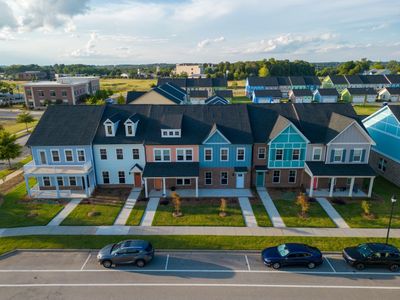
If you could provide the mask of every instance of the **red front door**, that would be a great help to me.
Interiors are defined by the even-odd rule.
[[[134,175],[134,183],[135,187],[140,187],[142,185],[141,178],[141,173],[137,172],[135,172]]]
[[[318,185],[318,177],[314,177],[313,187],[315,191],[316,189],[317,191]]]

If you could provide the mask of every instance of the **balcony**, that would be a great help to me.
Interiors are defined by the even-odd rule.
[[[37,165],[32,161],[24,166],[24,171],[25,175],[58,175],[56,174],[63,175],[82,175],[86,174],[90,171],[92,167],[92,163],[89,161],[84,164],[80,165]]]

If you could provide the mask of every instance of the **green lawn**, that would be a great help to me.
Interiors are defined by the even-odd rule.
[[[46,225],[64,206],[54,203],[42,204],[28,203],[30,202],[22,203],[19,200],[23,199],[26,194],[25,182],[24,182],[17,185],[14,189],[4,196],[4,201],[0,208],[0,228],[13,227],[33,226]]]
[[[272,223],[265,208],[265,207],[262,202],[258,199],[253,199],[255,200],[251,200],[251,203],[254,215],[255,215],[258,226],[263,227],[272,227]]]
[[[276,236],[270,237],[248,236],[170,236],[166,235],[150,236],[79,236],[32,236],[10,237],[0,238],[0,254],[16,249],[99,249],[108,244],[117,242],[126,239],[143,239],[148,240],[153,244],[156,249],[199,249],[222,250],[260,250],[266,247],[273,246],[278,244],[291,242],[302,243],[306,243],[319,248],[324,251],[340,251],[345,247],[367,242],[384,242],[383,238],[344,238],[306,237],[288,237]],[[400,239],[391,239],[390,243],[400,248]]]
[[[308,218],[304,219],[299,216],[300,208],[295,201],[291,200],[274,200],[275,205],[277,208],[286,226],[291,227],[336,227],[336,226],[323,209],[317,202],[310,203],[310,209],[308,214]]]
[[[11,169],[8,168],[3,170],[0,170],[0,179],[2,179],[13,172],[20,168],[21,168],[26,164],[32,160],[32,156],[28,155],[30,156],[28,156],[19,162],[13,165]]]
[[[370,115],[372,114],[381,108],[381,106],[371,105],[354,105],[353,107],[357,114],[360,115]]]
[[[68,216],[61,224],[67,226],[94,226],[109,225],[113,225],[113,224],[121,209],[123,205],[110,205],[88,204],[79,204]],[[91,212],[96,212],[100,214],[93,216],[87,216]]]
[[[167,205],[159,205],[153,221],[153,226],[245,226],[241,210],[241,209],[237,200],[233,205],[228,199],[227,217],[219,217],[219,210],[220,202],[217,200],[213,201],[207,199],[205,204],[200,200],[191,201],[189,202],[182,198],[182,207],[183,217],[173,217],[172,214],[174,208],[171,202]]]
[[[134,208],[133,208],[127,221],[126,225],[131,226],[136,226],[140,225],[141,220],[145,211],[148,202],[142,201],[137,201],[135,204]]]
[[[1,120],[0,122],[0,126],[1,124],[5,130],[13,134],[14,134],[20,131],[26,130],[26,125],[23,123],[16,123],[16,121],[14,120]],[[28,124],[28,128],[31,128],[36,126],[38,122],[36,119],[34,122]]]
[[[334,206],[346,221],[350,227],[360,228],[364,227],[375,228],[385,228],[388,226],[390,214],[391,204],[390,199],[393,194],[397,195],[398,199],[400,196],[400,188],[381,177],[375,179],[373,193],[378,195],[382,199],[370,201],[371,207],[371,211],[375,216],[374,220],[363,217],[363,211],[361,207],[361,201],[365,199],[354,198],[345,205],[340,205],[334,204]],[[395,206],[392,224],[393,228],[400,228],[400,204],[398,201]]]
[[[235,96],[237,97],[233,97],[231,101],[232,104],[249,103],[253,102],[250,100],[252,99],[250,99],[245,96]]]

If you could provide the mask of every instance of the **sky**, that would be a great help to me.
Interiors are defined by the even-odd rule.
[[[169,63],[186,63],[269,59],[301,59],[314,62],[341,61],[364,58],[380,61],[400,59],[400,0],[394,0],[119,0],[0,0],[0,65],[35,63],[45,65],[58,63],[71,64],[77,63],[107,65],[112,64]]]

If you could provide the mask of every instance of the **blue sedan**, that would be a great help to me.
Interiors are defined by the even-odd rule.
[[[317,248],[303,244],[292,243],[288,243],[273,247],[267,248],[262,251],[262,259],[265,265],[271,267],[275,269],[279,269],[283,266],[306,266],[311,269],[323,263],[323,259],[321,251]]]

